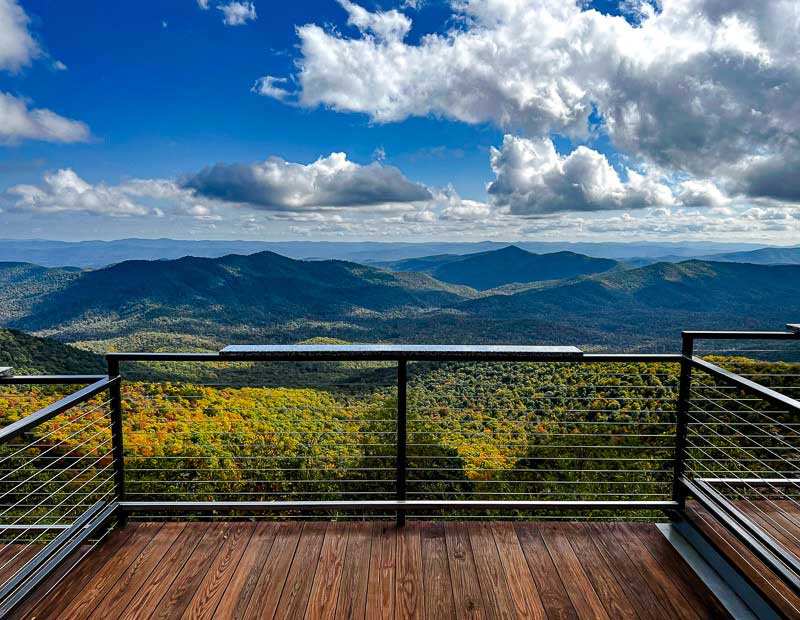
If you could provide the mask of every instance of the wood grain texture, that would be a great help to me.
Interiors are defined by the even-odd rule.
[[[344,570],[339,591],[335,616],[336,620],[347,620],[364,617],[368,585],[368,579],[372,538],[372,524],[368,522],[360,522],[351,525],[347,543]]]
[[[224,541],[236,524],[222,523],[214,523],[207,528],[202,538],[172,583],[169,589],[159,603],[156,610],[150,617],[154,620],[179,620],[197,591]]]
[[[66,606],[59,616],[65,620],[75,620],[92,615],[93,611],[115,585],[124,578],[129,568],[141,553],[152,554],[155,550],[152,540],[161,528],[162,524],[152,523],[140,524],[122,548],[108,559],[101,572],[96,574],[73,600],[70,604]]]
[[[540,528],[542,537],[563,584],[577,613],[580,618],[592,618],[596,620],[610,620],[608,613],[603,606],[572,547],[564,530],[559,524],[555,526],[547,524]]]
[[[611,618],[621,620],[658,619],[645,611],[640,615],[634,604],[628,597],[625,591],[624,582],[620,582],[612,568],[606,561],[595,544],[587,527],[580,524],[565,524],[566,534],[595,592]]]
[[[687,517],[712,543],[739,570],[746,576],[750,582],[766,599],[771,601],[781,612],[783,616],[790,620],[800,620],[800,599],[751,552],[737,539],[723,528],[719,522],[696,502],[688,502],[687,507]]]
[[[515,529],[546,614],[549,620],[578,620],[578,615],[567,592],[541,535],[538,525],[527,523],[521,523],[516,525]]]
[[[250,523],[235,523],[230,527],[216,556],[182,616],[183,620],[211,620],[214,616],[218,605],[226,588],[233,575],[255,529],[255,525]]]
[[[163,559],[187,525],[183,523],[165,523],[145,548],[129,566],[123,575],[104,594],[93,615],[99,618],[118,619],[132,599],[147,582],[153,572]]]
[[[306,617],[310,620],[330,620],[334,618],[341,584],[348,538],[348,529],[343,522],[333,522],[328,524],[320,553],[320,557],[306,611]]]
[[[587,524],[583,527],[588,531],[600,554],[612,569],[620,582],[625,584],[626,593],[631,603],[641,618],[670,619],[675,618],[675,613],[667,602],[660,600],[649,586],[645,577],[636,564],[628,556],[624,549],[610,533],[605,523]]]
[[[495,541],[491,523],[477,521],[468,524],[469,537],[481,589],[483,599],[488,617],[493,618],[515,618],[514,604],[505,577]]]
[[[272,522],[263,522],[256,525],[255,529],[227,587],[224,592],[219,602],[216,616],[232,620],[241,620],[244,616],[260,575],[273,543],[279,524]]]
[[[284,587],[274,617],[288,620],[304,618],[319,559],[327,523],[309,522],[304,525]]]
[[[395,605],[396,547],[397,541],[395,524],[384,522],[375,522],[373,526],[371,554],[366,609],[366,618],[377,620],[393,620],[395,616]]]
[[[249,620],[260,620],[266,618],[272,618],[279,602],[300,537],[302,529],[302,524],[297,522],[285,522],[279,524],[270,552],[265,561],[258,580],[251,597],[244,617]]]
[[[398,530],[397,537],[397,560],[396,587],[396,620],[421,620],[425,617],[422,572],[422,560],[420,535],[418,526],[412,522]]]
[[[331,620],[338,618],[390,620],[420,619],[493,620],[497,618],[545,620],[715,620],[729,617],[652,524],[572,523],[411,522],[398,529],[393,522],[233,522],[135,525],[111,534],[97,549],[83,548],[87,554],[61,581],[50,579],[41,593],[12,617],[18,620],[89,620],[153,620],[159,618],[189,620],[225,620],[305,618]]]
[[[430,619],[455,620],[456,617],[453,598],[453,589],[451,581],[444,528],[443,524],[433,522],[420,525],[420,537],[423,566],[423,576],[426,617]]]
[[[683,593],[689,604],[698,609],[708,609],[712,611],[714,618],[725,619],[731,619],[730,615],[714,595],[704,587],[702,582],[662,534],[651,524],[621,524],[626,537],[638,537],[656,561],[668,574],[671,579]]]
[[[163,560],[153,572],[128,605],[118,617],[127,620],[144,620],[150,617],[171,586],[174,580],[196,548],[209,526],[207,523],[193,523],[187,525],[176,538]]]
[[[488,620],[491,616],[484,613],[484,607],[467,526],[463,523],[448,522],[445,526],[445,536],[446,540],[456,616],[458,620]]]
[[[617,544],[623,547],[631,562],[635,563],[638,569],[645,577],[647,583],[652,591],[662,600],[671,606],[674,613],[673,617],[688,620],[701,620],[701,618],[713,618],[713,615],[701,615],[701,608],[697,608],[687,600],[687,593],[681,590],[666,571],[666,567],[661,567],[642,542],[635,536],[628,536],[625,530],[618,523],[606,524],[606,528],[613,533],[617,540]]]
[[[131,524],[127,528],[114,532],[89,554],[84,559],[69,575],[69,579],[62,581],[55,595],[51,594],[43,597],[45,590],[41,593],[34,593],[30,598],[30,602],[39,601],[34,605],[29,606],[28,602],[22,604],[14,613],[13,618],[58,618],[62,610],[90,583],[94,576],[100,573],[107,561],[123,548],[133,534],[138,528],[140,524]]]
[[[514,528],[512,523],[495,523],[492,528],[500,559],[514,606],[516,617],[520,619],[541,620],[547,620],[544,609]]]

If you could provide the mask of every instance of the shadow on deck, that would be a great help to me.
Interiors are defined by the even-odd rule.
[[[427,618],[439,620],[448,618],[631,619],[717,619],[731,617],[653,523],[563,522],[531,523],[487,522],[411,522],[398,530],[391,521],[293,522],[134,523],[113,532],[66,576],[55,574],[12,616],[17,619],[57,619],[236,618]]]

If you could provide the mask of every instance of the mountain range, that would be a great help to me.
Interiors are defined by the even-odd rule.
[[[89,241],[71,242],[34,239],[0,239],[0,262],[25,262],[49,267],[70,266],[98,268],[129,260],[171,260],[188,256],[216,258],[229,254],[252,254],[264,251],[272,251],[291,258],[307,260],[337,259],[368,264],[401,260],[443,254],[468,254],[501,249],[510,244],[499,242],[424,242],[420,243],[292,241],[286,242],[153,239],[132,239],[108,241]],[[658,261],[670,257],[682,260],[729,252],[739,252],[760,249],[763,245],[739,243],[691,242],[643,242],[623,243],[601,242],[538,242],[524,241],[513,244],[523,249],[534,253],[574,252],[598,258],[607,258],[628,262],[632,260]]]
[[[0,326],[55,338],[93,350],[152,349],[212,350],[235,343],[289,343],[316,337],[334,337],[356,342],[481,343],[573,344],[590,348],[652,351],[675,350],[680,329],[777,329],[800,317],[800,296],[797,292],[800,265],[777,266],[701,261],[662,263],[633,268],[574,254],[529,255],[516,247],[456,259],[431,257],[416,266],[458,282],[470,282],[473,286],[442,281],[426,273],[401,272],[344,261],[300,261],[269,252],[213,258],[187,258],[165,261],[128,261],[101,269],[48,268],[20,263],[0,263]],[[526,277],[547,278],[516,287],[487,288],[494,284],[517,280],[522,270],[509,277],[509,256],[526,265]]]
[[[535,254],[514,246],[509,246],[502,249],[465,255],[446,254],[387,263],[380,265],[396,271],[409,271],[425,273],[441,281],[468,286],[478,290],[487,290],[514,283],[523,283],[562,279],[605,272],[615,268],[622,268],[622,263],[610,259],[594,258],[580,254],[564,251],[547,254]]]

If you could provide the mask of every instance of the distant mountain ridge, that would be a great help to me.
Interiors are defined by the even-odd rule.
[[[749,251],[718,254],[713,255],[703,258],[706,260],[726,262],[749,263],[763,265],[800,265],[800,247],[791,247],[787,248],[763,248]]]
[[[396,271],[412,271],[426,273],[441,281],[469,286],[478,290],[487,290],[514,283],[523,283],[565,279],[605,272],[623,266],[619,262],[609,259],[594,258],[580,254],[564,251],[548,254],[535,254],[513,245],[501,249],[461,256],[455,255],[442,255],[412,259],[386,264],[386,266]]]
[[[674,350],[681,329],[775,329],[800,318],[800,297],[797,293],[800,266],[777,266],[701,261],[661,263],[633,269],[612,269],[605,272],[484,291],[440,281],[424,273],[395,272],[345,261],[299,261],[267,252],[248,256],[232,255],[215,259],[187,258],[171,261],[132,261],[97,270],[48,269],[16,263],[0,263],[0,326],[22,330],[99,351],[122,348],[147,349],[212,350],[230,343],[290,343],[319,336],[357,342],[573,344],[593,348],[652,351]]]
[[[110,241],[89,241],[71,242],[34,239],[0,239],[0,262],[24,262],[50,267],[71,266],[97,268],[129,260],[172,260],[188,256],[215,258],[230,254],[248,255],[264,251],[272,251],[291,258],[307,260],[333,259],[353,261],[367,264],[444,254],[468,254],[500,249],[507,246],[509,242],[484,241],[480,242],[359,242],[291,241],[286,242],[207,240],[141,239],[133,238]],[[656,259],[669,255],[690,258],[725,252],[734,252],[758,249],[764,245],[740,243],[684,242],[634,242],[630,243],[592,242],[549,242],[519,241],[512,243],[522,249],[536,253],[548,253],[568,251],[599,258],[623,260],[633,257]]]
[[[291,321],[336,321],[346,317],[438,307],[478,295],[473,290],[440,282],[424,274],[396,274],[383,270],[341,261],[304,262],[291,259],[269,251],[247,256],[231,255],[215,259],[189,257],[171,261],[128,261],[102,269],[79,272],[0,263],[0,282],[7,281],[0,297],[13,298],[28,295],[22,308],[12,312],[0,310],[0,324],[47,335],[54,332],[70,341],[117,335],[158,326],[163,330],[189,334],[207,330],[213,325],[234,325],[243,333],[251,325],[275,325]],[[21,269],[30,275],[15,285],[8,273],[15,274]],[[36,289],[33,297],[25,292]]]

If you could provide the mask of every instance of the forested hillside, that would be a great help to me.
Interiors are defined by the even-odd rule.
[[[486,290],[513,283],[521,283],[568,279],[583,275],[602,273],[621,266],[616,260],[596,258],[565,251],[548,254],[534,254],[512,245],[502,249],[462,256],[454,255],[442,255],[413,259],[385,264],[394,271],[410,271],[426,273],[441,281],[469,286],[478,290]]]
[[[13,330],[0,329],[0,366],[8,366],[14,369],[15,374],[106,374],[106,364],[101,356],[46,338],[39,338]]]
[[[772,266],[698,261],[653,264],[636,269],[615,267],[602,273],[512,285],[485,291],[440,281],[424,273],[403,273],[341,261],[299,261],[268,252],[247,256],[231,255],[216,259],[186,258],[173,261],[132,261],[97,270],[46,269],[26,264],[0,265],[0,325],[78,345],[97,352],[109,350],[216,350],[230,343],[292,343],[315,337],[333,337],[352,342],[571,344],[590,349],[649,351],[675,351],[681,329],[778,329],[800,316],[799,265]],[[562,261],[563,254],[536,256],[536,261]],[[502,279],[505,269],[497,266],[493,277],[489,268],[483,275]],[[464,260],[440,264],[440,269],[463,265]],[[522,251],[511,248],[503,252],[516,254]]]

